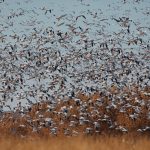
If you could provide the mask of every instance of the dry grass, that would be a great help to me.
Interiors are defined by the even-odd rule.
[[[82,137],[74,138],[76,137],[66,138],[58,138],[56,137],[48,139],[24,139],[20,140],[16,139],[8,139],[10,138],[0,140],[0,149],[3,150],[28,150],[26,149],[33,150],[119,150],[117,149],[124,150],[149,150],[150,144],[149,139],[145,137],[137,139],[137,138],[130,137],[126,136],[116,137],[107,137],[109,136],[104,137],[101,136],[96,138],[90,137]]]
[[[32,130],[33,130],[32,126],[40,127],[40,126],[39,122],[43,122],[40,118],[39,120],[39,115],[43,115],[44,118],[52,118],[59,130],[58,131],[58,136],[62,136],[63,134],[64,128],[68,128],[72,133],[73,130],[79,132],[79,133],[83,133],[87,127],[89,127],[93,128],[93,124],[79,125],[79,123],[74,127],[70,127],[69,124],[70,124],[70,120],[74,120],[73,115],[77,116],[76,120],[78,120],[80,116],[79,111],[80,107],[76,104],[74,100],[70,100],[66,102],[64,101],[60,101],[51,112],[47,111],[48,102],[43,102],[36,104],[35,104],[31,107],[31,111],[26,112],[26,115],[22,116],[18,112],[18,117],[14,117],[13,113],[6,113],[3,117],[0,122],[0,136],[9,135],[17,135],[30,136],[49,137],[50,135],[50,131],[49,133],[50,128],[47,128],[43,126],[39,131],[40,132],[33,133]],[[129,130],[127,131],[130,132],[135,132],[140,128],[147,127],[145,126],[150,126],[150,119],[147,117],[149,113],[150,109],[149,107],[150,103],[150,97],[143,94],[145,91],[149,93],[150,93],[150,89],[136,92],[136,89],[132,89],[135,90],[135,95],[132,95],[130,90],[125,92],[128,93],[128,99],[125,103],[121,104],[118,103],[116,98],[116,104],[117,108],[112,108],[106,109],[106,107],[111,103],[111,99],[110,101],[107,96],[104,96],[104,101],[103,105],[100,106],[96,105],[96,100],[100,97],[99,92],[89,96],[92,101],[89,104],[88,97],[81,93],[77,95],[82,101],[87,103],[88,105],[86,111],[87,113],[91,113],[93,111],[93,107],[97,109],[99,113],[99,117],[96,112],[86,117],[86,118],[92,122],[94,122],[98,120],[99,119],[103,119],[105,115],[109,116],[108,120],[109,119],[113,122],[117,122],[118,126],[122,126]],[[105,133],[109,134],[112,133],[113,135],[117,132],[120,134],[119,131],[113,130],[115,129],[109,129],[109,122],[107,121],[99,121],[99,122],[101,126],[101,133]],[[72,108],[69,112],[67,118],[62,117],[62,115],[54,112],[60,112],[62,106],[66,106],[68,109],[71,105],[73,107]],[[138,118],[134,120],[130,118],[130,114],[136,113],[132,106],[137,107],[139,107],[141,111]],[[135,98],[138,97],[138,99],[142,99],[145,103],[146,104],[141,106],[136,102]],[[124,106],[126,103],[131,105],[131,107],[127,107],[125,108],[125,112],[120,112],[120,108]],[[114,88],[115,89],[111,89],[111,93],[115,91],[117,94],[117,90]],[[29,117],[32,121],[32,123],[27,122]],[[60,124],[60,120],[63,120],[64,124]],[[25,125],[25,127],[21,127],[20,125]],[[143,133],[146,134],[150,134],[148,133]]]
[[[118,126],[120,125],[128,129],[128,132],[124,133],[119,131],[115,129],[109,129],[109,125],[107,121],[101,121],[99,122],[101,126],[100,131],[98,134],[94,132],[91,134],[85,134],[85,130],[88,126],[94,129],[93,124],[80,125],[79,123],[74,127],[70,127],[69,124],[70,120],[74,120],[73,115],[75,114],[79,120],[79,107],[74,100],[64,101],[60,101],[51,112],[47,111],[48,102],[43,102],[36,104],[32,106],[30,111],[26,112],[24,116],[19,115],[15,118],[13,113],[7,113],[1,118],[0,125],[0,149],[3,150],[27,150],[25,149],[35,150],[33,149],[40,150],[48,149],[57,150],[59,149],[64,150],[76,150],[74,149],[83,150],[110,150],[114,150],[118,149],[125,150],[149,150],[150,146],[150,131],[142,132],[137,132],[137,129],[148,126],[150,126],[150,119],[147,118],[148,112],[149,114],[150,97],[144,94],[144,92],[150,93],[150,88],[139,91],[137,87],[132,87],[132,91],[134,94],[131,93],[131,89],[124,89],[124,91],[127,95],[127,99],[123,105],[119,104],[119,100],[116,99],[116,109],[112,108],[106,110],[106,108],[111,102],[107,95],[103,96],[104,102],[102,106],[96,106],[96,100],[101,97],[100,93],[98,92],[92,95],[87,96],[82,93],[78,93],[77,97],[81,99],[84,102],[88,103],[86,112],[90,112],[93,110],[93,106],[99,111],[100,115],[100,119],[103,119],[104,115],[108,115],[112,122],[117,122]],[[51,127],[45,127],[39,128],[38,132],[33,132],[33,126],[40,127],[39,122],[43,122],[39,118],[39,114],[44,116],[44,118],[52,118],[58,128],[57,136],[51,135],[50,132]],[[139,114],[139,118],[135,120],[132,119],[128,116],[136,111],[131,107],[127,107],[125,112],[121,112],[119,111],[122,106],[126,104],[127,103],[133,106],[137,106],[142,110]],[[60,112],[62,106],[68,107],[73,106],[73,107],[69,112],[68,118],[64,118],[59,114],[53,112]],[[86,118],[92,122],[97,121],[98,117],[96,113]],[[119,93],[118,89],[114,87],[110,88],[110,92],[115,94]],[[140,106],[136,101],[136,97],[137,98],[144,101],[145,105]],[[69,129],[71,133],[69,137],[64,135],[64,129]],[[73,136],[73,131],[80,133],[77,137]],[[32,124],[28,123],[28,118],[32,119]],[[64,120],[64,124],[60,124],[60,119]],[[92,100],[89,104],[89,99]],[[19,125],[25,125],[23,127]]]

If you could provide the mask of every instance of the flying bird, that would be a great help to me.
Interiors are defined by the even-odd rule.
[[[80,15],[76,17],[76,20],[79,20],[77,19],[81,17],[85,19],[87,18],[83,15]]]

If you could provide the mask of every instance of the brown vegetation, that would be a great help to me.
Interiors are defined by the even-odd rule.
[[[83,149],[81,150],[88,149],[123,149],[134,149],[138,150],[143,149],[149,149],[150,144],[149,140],[150,136],[150,130],[141,130],[139,133],[137,130],[150,126],[150,118],[148,117],[150,110],[150,98],[148,93],[150,93],[150,89],[146,88],[143,90],[139,90],[136,86],[129,89],[123,89],[122,95],[127,95],[124,97],[124,103],[120,103],[121,98],[117,100],[117,96],[120,91],[115,87],[113,87],[108,91],[112,94],[116,95],[115,103],[116,107],[111,107],[108,109],[106,107],[111,105],[111,100],[108,95],[100,92],[95,92],[91,95],[86,95],[80,92],[76,94],[76,98],[81,100],[83,104],[88,104],[85,111],[93,114],[86,117],[91,123],[87,123],[82,125],[78,123],[70,127],[70,121],[74,121],[79,120],[80,115],[79,110],[81,108],[74,99],[71,99],[63,101],[61,100],[56,103],[52,111],[47,111],[49,110],[50,102],[43,102],[35,104],[30,108],[26,112],[22,113],[19,110],[15,112],[5,113],[2,116],[0,122],[0,141],[1,149],[17,149],[21,150],[28,149],[63,149]],[[55,123],[55,125],[58,129],[57,134],[54,135],[50,133],[52,127],[48,126],[45,126],[44,118],[51,118]],[[137,106],[140,110],[138,118],[133,119],[129,116],[134,113]],[[69,111],[65,117],[60,112],[64,105],[67,108],[72,107]],[[92,123],[96,121],[100,123],[100,128],[98,133]],[[96,105],[99,98],[104,98],[102,105]],[[127,133],[116,129],[120,126],[127,129]],[[90,134],[86,134],[85,131],[88,128],[92,128],[93,130]],[[117,125],[110,129],[110,119],[112,124],[117,123]],[[143,105],[139,104],[137,99],[143,101]],[[68,134],[64,134],[64,129],[68,129]],[[122,107],[126,110],[122,112],[120,111]],[[95,107],[99,112],[94,112]],[[34,127],[39,130],[34,131]],[[123,106],[129,105],[129,107],[125,107]],[[19,136],[21,139],[18,140]],[[43,116],[40,118],[39,116]]]
[[[150,111],[150,102],[149,95],[145,94],[150,92],[149,88],[145,88],[143,91],[139,91],[137,87],[132,88],[132,90],[124,89],[125,92],[123,94],[127,93],[125,98],[124,103],[120,103],[120,99],[116,98],[115,102],[116,108],[111,106],[108,110],[107,107],[111,105],[111,100],[108,95],[101,94],[101,92],[96,92],[93,94],[88,96],[82,93],[78,93],[76,97],[80,99],[84,103],[88,104],[83,112],[89,113],[93,113],[85,117],[92,123],[88,123],[81,125],[77,121],[77,124],[73,126],[70,126],[70,121],[74,121],[79,120],[80,115],[79,112],[80,107],[75,100],[71,99],[64,101],[58,101],[52,111],[48,111],[49,102],[42,102],[34,105],[27,111],[23,113],[17,112],[11,113],[5,113],[1,119],[0,124],[0,136],[6,136],[10,135],[15,136],[33,136],[46,137],[50,136],[50,127],[45,126],[43,118],[52,118],[58,128],[57,136],[64,136],[64,129],[68,129],[68,135],[72,136],[76,134],[73,133],[78,131],[79,135],[84,135],[85,129],[89,127],[94,129],[92,134],[96,135],[93,122],[99,121],[101,127],[99,134],[109,134],[113,135],[120,134],[124,134],[120,130],[116,130],[117,126],[121,126],[128,130],[127,134],[128,133],[132,133],[136,132],[136,134],[145,134],[149,135],[150,131],[140,132],[137,133],[137,130],[145,127],[150,126],[150,120],[148,116]],[[67,111],[69,111],[65,117],[64,117],[62,113],[57,112],[61,112],[61,108],[64,106],[68,107],[72,106],[73,107]],[[137,107],[141,110],[140,111],[138,118],[134,119],[131,118],[130,115],[135,113],[135,109],[133,109]],[[109,91],[114,94],[120,93],[116,87],[112,87]],[[104,100],[102,105],[96,105],[97,100],[102,97]],[[110,121],[118,124],[114,128],[110,128]],[[136,100],[138,99],[143,101],[145,105],[140,105]],[[33,126],[38,128],[38,131],[33,132]],[[122,112],[120,110],[123,106],[126,111]],[[94,112],[95,107],[99,112]],[[124,107],[127,103],[130,107]],[[40,119],[39,115],[43,115]]]
[[[20,139],[8,139],[10,138],[4,139],[0,139],[0,142],[1,150],[28,150],[26,149],[35,150],[78,150],[119,150],[117,149],[126,150],[149,150],[150,144],[149,139],[145,137],[140,138],[127,136],[115,137],[103,136],[98,137],[100,138],[86,137],[80,137],[60,138],[56,137],[47,139]]]

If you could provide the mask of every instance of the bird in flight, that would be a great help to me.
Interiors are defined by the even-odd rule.
[[[78,20],[78,18],[83,17],[85,19],[87,18],[83,15],[80,15],[76,17],[76,20]]]

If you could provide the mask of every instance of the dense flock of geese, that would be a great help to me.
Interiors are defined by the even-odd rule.
[[[72,115],[69,119],[69,126],[90,124],[84,132],[89,133],[93,131],[99,132],[101,127],[99,122],[107,120],[110,128],[116,127],[116,130],[127,131],[123,126],[117,126],[117,123],[112,122],[107,115],[101,114],[99,109],[105,102],[105,97],[109,97],[109,103],[106,107],[107,111],[112,108],[115,109],[119,106],[119,112],[124,112],[129,107],[134,109],[134,114],[129,114],[131,119],[137,119],[140,115],[141,111],[141,107],[145,106],[150,111],[150,101],[146,102],[140,98],[136,92],[132,92],[135,101],[137,105],[132,106],[128,99],[124,94],[124,88],[131,89],[135,84],[148,98],[150,95],[150,91],[144,92],[145,88],[149,89],[150,81],[150,51],[149,40],[150,26],[141,26],[142,23],[136,21],[127,16],[104,18],[102,10],[98,10],[93,12],[91,10],[83,11],[78,16],[74,11],[69,14],[63,12],[59,16],[55,15],[54,10],[43,7],[29,12],[21,8],[17,11],[12,13],[5,18],[1,16],[6,21],[0,23],[0,99],[1,115],[5,111],[14,113],[19,112],[20,114],[31,111],[32,105],[37,104],[44,101],[48,102],[47,106],[47,111],[53,111],[53,114],[65,119],[60,119],[61,124],[69,117],[69,113],[75,106],[79,116]],[[12,28],[18,17],[24,16],[28,13],[32,14],[31,20],[24,20],[21,24],[24,28],[28,27],[32,28],[30,32],[18,33],[15,32],[10,35],[5,34],[7,29]],[[32,126],[34,131],[44,124],[44,126],[50,127],[51,134],[57,134],[57,127],[53,121],[53,118],[45,118],[37,111],[36,113],[41,121],[36,125]],[[39,28],[38,26],[41,22],[35,18],[43,12],[47,19],[54,18],[53,26],[48,25],[46,28]],[[89,98],[85,101],[78,97],[79,93],[83,94],[87,97],[96,93],[100,95],[94,102]],[[119,29],[115,32],[107,30],[113,24]],[[116,86],[119,92],[113,94],[108,90]],[[93,116],[96,114],[97,121],[88,120],[89,116]],[[61,102],[63,105],[58,112],[55,110]],[[70,131],[65,128],[64,134],[69,134]],[[122,6],[129,2],[124,0]],[[69,100],[75,104],[70,106]],[[138,0],[133,3],[143,3]],[[88,104],[92,110],[87,110]],[[6,2],[2,0],[0,5]],[[79,3],[84,4],[84,0]],[[150,16],[147,12],[145,15]],[[150,114],[147,115],[150,119]],[[28,119],[32,122],[33,120]],[[149,129],[148,125],[146,128]],[[30,1],[25,2],[29,3]]]

